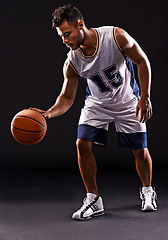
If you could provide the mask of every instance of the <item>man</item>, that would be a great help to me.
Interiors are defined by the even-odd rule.
[[[119,146],[131,148],[135,157],[136,169],[143,185],[140,195],[142,202],[141,210],[146,211],[157,210],[156,199],[156,194],[154,189],[151,185],[152,177],[152,161],[147,147],[146,128],[145,122],[152,116],[152,109],[150,99],[151,71],[149,60],[136,41],[125,31],[116,27],[104,27],[88,29],[85,25],[83,17],[80,11],[69,4],[56,9],[53,14],[52,27],[57,30],[58,34],[62,39],[64,44],[70,49],[63,68],[64,80],[62,90],[55,103],[49,110],[45,111],[37,109],[47,119],[59,116],[65,113],[72,105],[76,94],[78,83],[78,75],[84,78],[88,86],[87,90],[88,94],[85,101],[85,105],[81,112],[78,128],[77,144],[78,160],[79,168],[86,188],[87,194],[82,207],[72,215],[72,219],[85,220],[100,215],[104,214],[103,200],[99,195],[96,180],[97,167],[92,148],[93,143],[103,146],[106,145],[107,134],[109,123],[114,122],[118,136]],[[132,63],[133,61],[137,66],[141,92],[139,96],[139,88],[135,81]]]

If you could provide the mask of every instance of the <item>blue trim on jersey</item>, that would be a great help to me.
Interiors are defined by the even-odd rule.
[[[146,132],[132,133],[125,133],[117,132],[118,139],[119,145],[119,147],[124,147],[132,149],[140,150],[141,149],[147,148],[147,136]]]
[[[91,96],[91,93],[87,82],[87,78],[84,78],[86,85],[86,89],[87,95],[86,93],[85,99],[87,99],[90,94]]]
[[[126,56],[124,56],[126,63],[127,67],[131,74],[131,80],[130,84],[133,90],[133,94],[138,98],[138,100],[140,99],[139,88],[136,82],[134,72],[132,61]]]
[[[82,139],[90,141],[97,145],[104,147],[108,146],[107,145],[107,135],[108,131],[104,129],[97,128],[89,125],[81,124],[82,125],[78,125],[77,139]]]

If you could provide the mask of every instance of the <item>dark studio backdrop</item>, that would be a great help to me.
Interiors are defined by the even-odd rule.
[[[70,1],[53,0],[43,1],[36,0],[32,1],[13,1],[7,0],[0,3],[0,28],[1,38],[0,51],[1,81],[0,79],[1,99],[0,104],[1,116],[0,161],[1,169],[13,167],[31,168],[44,168],[77,167],[76,148],[75,144],[76,138],[76,131],[81,108],[84,102],[85,90],[84,80],[80,79],[76,98],[73,106],[67,113],[60,117],[48,121],[48,131],[43,141],[36,145],[32,146],[24,146],[15,141],[10,132],[10,124],[13,117],[17,112],[25,108],[35,107],[47,110],[53,104],[61,89],[63,80],[62,72],[62,68],[68,49],[62,43],[61,39],[51,27],[51,15],[55,8]],[[151,63],[152,69],[152,87],[151,96],[154,115],[147,124],[148,130],[148,146],[153,159],[155,170],[160,166],[167,167],[167,161],[167,80],[167,57],[166,6],[166,1],[121,1],[122,0],[114,1],[78,1],[72,0],[70,2],[81,10],[84,16],[87,27],[97,27],[105,25],[111,25],[118,26],[124,29],[137,40],[142,48],[146,53]],[[133,164],[133,156],[130,150],[118,148],[117,137],[112,124],[109,133],[107,149],[99,148],[94,148],[98,163],[103,167],[118,165],[124,166]]]

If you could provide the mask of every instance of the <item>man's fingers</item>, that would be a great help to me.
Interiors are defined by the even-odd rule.
[[[147,109],[146,113],[143,114],[143,116],[142,123],[147,122],[152,116],[152,109],[150,108],[151,109]]]
[[[148,111],[145,113],[141,112],[140,118],[140,122],[144,123],[145,122],[146,122],[150,119],[151,115],[149,111]]]
[[[153,112],[152,113],[152,108],[150,108],[149,113],[149,120],[152,116]]]
[[[152,107],[150,103],[150,100],[149,102],[141,100],[139,100],[138,105],[137,103],[135,117],[137,117],[139,113],[140,110],[140,114],[139,121],[143,123],[148,121],[151,118],[152,114]]]
[[[136,110],[135,117],[137,117],[139,113],[140,108],[139,110],[138,104],[136,107]]]
[[[28,109],[38,111],[47,121],[50,117],[51,119],[51,116],[49,112],[47,111],[42,110],[37,108],[33,108],[31,107]]]
[[[42,111],[41,110],[37,108],[29,107],[30,110]]]
[[[140,117],[139,121],[142,122],[144,118],[143,114],[144,115],[141,111],[140,113]]]
[[[37,108],[33,108],[31,107],[28,109],[37,111],[42,114],[43,113],[45,113],[45,111]]]

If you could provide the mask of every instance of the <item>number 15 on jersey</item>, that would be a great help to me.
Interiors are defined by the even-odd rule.
[[[123,80],[120,73],[115,65],[113,65],[107,68],[102,70],[102,71],[104,75],[108,81],[109,85],[113,88],[118,88],[123,82]],[[101,92],[110,91],[110,88],[107,86],[106,86],[104,81],[99,72],[97,72],[97,73],[91,76],[91,80],[96,83],[96,84]]]

